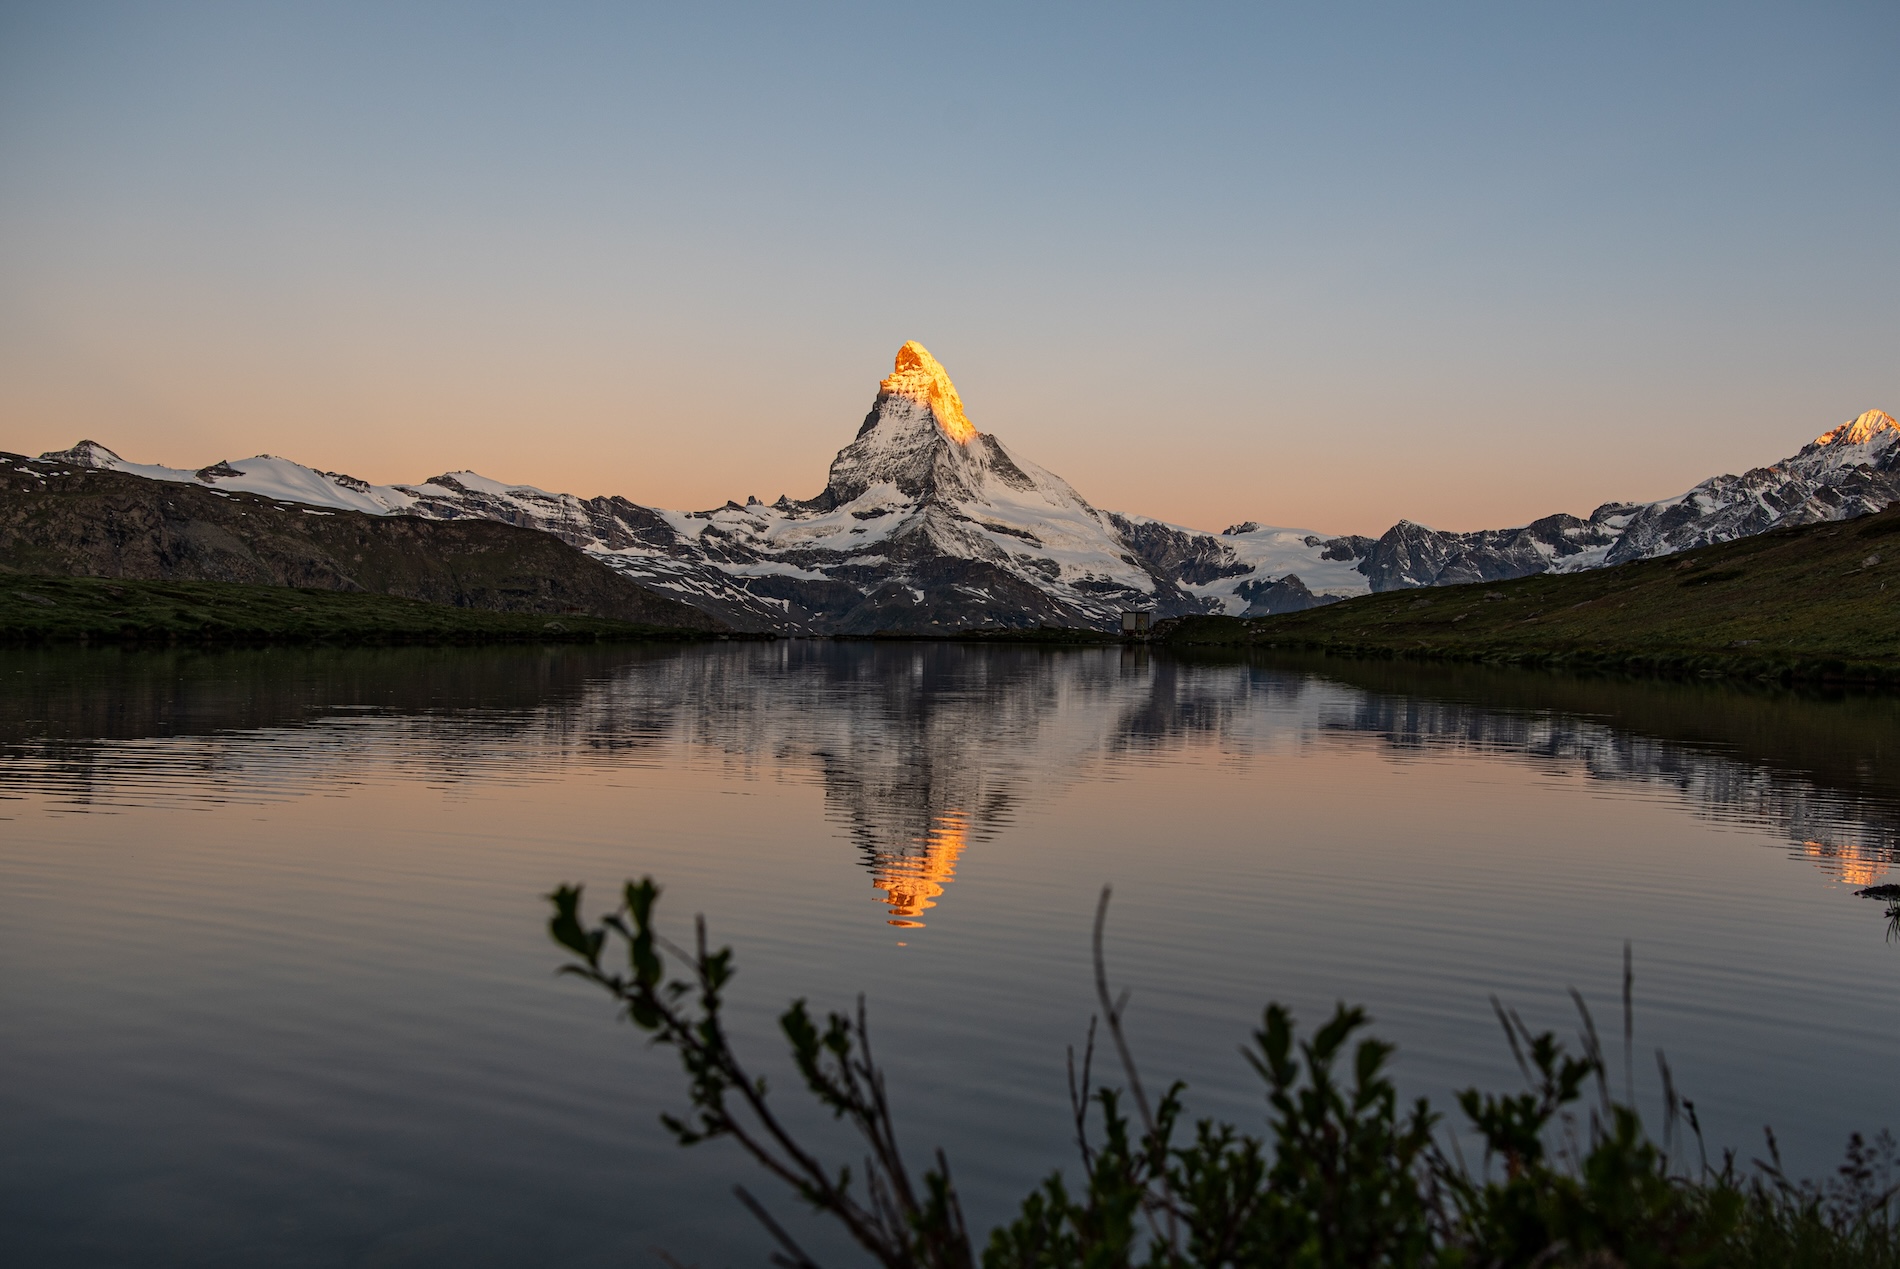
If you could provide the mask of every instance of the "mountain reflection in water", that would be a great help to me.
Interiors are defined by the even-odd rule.
[[[1743,692],[1723,687],[1579,680],[1501,673],[1492,677],[1418,674],[1413,692],[1507,686],[1515,700],[1368,693],[1345,715],[1328,716],[1321,725],[1378,736],[1394,750],[1446,748],[1513,755],[1558,770],[1580,771],[1592,780],[1652,787],[1681,799],[1699,816],[1768,826],[1789,842],[1791,857],[1811,860],[1825,873],[1846,884],[1865,887],[1888,872],[1900,843],[1900,794],[1883,759],[1899,756],[1900,716],[1891,697],[1804,697],[1780,691]],[[1526,688],[1548,688],[1551,704],[1538,709],[1518,702]]]
[[[1866,886],[1889,874],[1900,842],[1900,720],[1892,697],[1842,696],[1311,659],[1188,662],[1133,649],[1053,652],[937,644],[849,644],[805,640],[685,649],[424,650],[11,653],[0,664],[0,798],[37,790],[71,809],[168,799],[239,802],[299,796],[372,760],[404,766],[431,782],[550,779],[569,764],[631,761],[680,747],[727,768],[800,772],[822,784],[828,817],[859,851],[890,925],[915,928],[1023,804],[1101,772],[1106,759],[1156,760],[1210,738],[1236,759],[1284,747],[1376,743],[1392,761],[1449,752],[1488,754],[1676,798],[1701,817],[1767,826],[1800,858],[1847,885]]]

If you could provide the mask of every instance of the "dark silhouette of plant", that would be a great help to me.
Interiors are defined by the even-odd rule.
[[[1900,1266],[1892,1137],[1852,1138],[1840,1175],[1825,1186],[1787,1180],[1772,1132],[1766,1160],[1744,1178],[1731,1152],[1710,1166],[1692,1101],[1678,1097],[1668,1064],[1657,1054],[1664,1090],[1664,1142],[1651,1140],[1634,1108],[1632,977],[1625,948],[1623,1101],[1613,1099],[1596,1025],[1579,995],[1581,1055],[1492,1002],[1527,1085],[1519,1094],[1460,1092],[1456,1100],[1485,1149],[1477,1176],[1436,1141],[1439,1119],[1424,1098],[1402,1108],[1387,1070],[1394,1048],[1367,1036],[1365,1011],[1343,1005],[1306,1040],[1285,1008],[1271,1003],[1244,1054],[1266,1085],[1266,1134],[1259,1138],[1205,1118],[1180,1142],[1183,1084],[1149,1097],[1123,1029],[1127,995],[1110,992],[1102,943],[1110,892],[1103,889],[1092,942],[1099,1016],[1090,1026],[1079,1067],[1070,1051],[1069,1092],[1082,1173],[1075,1191],[1058,1171],[1025,1198],[1015,1219],[993,1231],[979,1258],[984,1269],[1090,1269],[1285,1266],[1313,1269],[1514,1266]],[[702,918],[691,950],[664,940],[653,927],[658,888],[650,879],[625,885],[619,907],[591,928],[581,920],[579,886],[555,890],[550,933],[574,958],[561,969],[606,989],[634,1025],[677,1053],[687,1078],[691,1113],[662,1120],[683,1145],[728,1136],[814,1210],[831,1216],[886,1269],[973,1269],[979,1261],[943,1154],[914,1176],[899,1149],[882,1074],[872,1057],[864,1005],[817,1023],[801,999],[779,1017],[796,1068],[813,1099],[854,1130],[864,1150],[861,1173],[822,1160],[794,1138],[732,1049],[720,1016],[733,971],[731,949],[709,950]],[[735,1191],[779,1246],[772,1260],[785,1269],[817,1269],[812,1259],[749,1191]],[[1116,1053],[1126,1087],[1096,1085],[1093,1070],[1099,1022]],[[1694,1134],[1700,1163],[1693,1173],[1671,1157],[1679,1121]],[[624,970],[604,961],[613,942],[624,944]],[[686,967],[670,978],[664,955]],[[1589,1085],[1597,1103],[1581,1114]]]
[[[882,1074],[872,1060],[862,998],[855,1019],[832,1012],[821,1031],[800,999],[779,1018],[798,1070],[818,1102],[856,1129],[867,1150],[864,1183],[856,1188],[848,1165],[832,1169],[799,1144],[768,1105],[765,1081],[749,1074],[733,1052],[721,1021],[722,993],[733,974],[731,949],[708,952],[704,919],[697,919],[695,948],[689,952],[655,934],[651,915],[660,890],[650,878],[624,886],[622,906],[591,929],[579,917],[580,887],[561,887],[552,896],[551,936],[578,958],[561,970],[599,984],[623,1004],[627,1020],[679,1054],[693,1108],[689,1119],[665,1115],[663,1122],[683,1146],[728,1136],[815,1209],[835,1217],[880,1264],[925,1269],[963,1269],[974,1262],[945,1157],[938,1151],[936,1168],[913,1180],[896,1141]],[[810,1267],[812,1261],[757,1200],[740,1186],[738,1196],[780,1244],[777,1264]],[[625,943],[627,971],[604,968],[601,960],[611,934]],[[665,979],[662,950],[691,966],[690,978]]]

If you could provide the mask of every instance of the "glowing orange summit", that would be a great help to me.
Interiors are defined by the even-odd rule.
[[[1866,443],[1883,431],[1900,431],[1900,424],[1891,416],[1882,411],[1876,409],[1864,412],[1855,419],[1817,437],[1814,444],[1823,445],[1835,444],[1846,445],[1857,445]]]
[[[919,342],[907,341],[897,353],[893,374],[880,383],[881,393],[901,395],[928,407],[945,435],[960,445],[966,444],[978,434],[964,413],[960,398],[946,371]]]

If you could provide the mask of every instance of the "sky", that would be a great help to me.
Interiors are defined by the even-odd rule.
[[[950,371],[973,422],[1103,507],[1211,530],[1240,520],[1375,535],[1401,517],[1457,531],[1678,493],[1709,475],[1770,463],[1866,408],[1900,409],[1900,4],[850,5],[85,2],[0,0],[0,448],[36,454],[89,436],[134,460],[190,467],[267,452],[378,482],[415,482],[448,470],[680,509],[817,493],[905,339],[922,341]]]

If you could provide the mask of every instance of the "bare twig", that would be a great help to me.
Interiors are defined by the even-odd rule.
[[[1092,941],[1093,964],[1098,998],[1145,1130],[1144,1141],[1155,1143],[1160,1135],[1156,1119],[1135,1063],[1122,1026],[1122,1016],[1129,998],[1129,990],[1125,989],[1118,997],[1111,998],[1105,962],[1104,939],[1106,918],[1113,887],[1104,883],[1098,902]],[[1165,1215],[1167,1245],[1178,1252],[1179,1234],[1176,1199],[1167,1189],[1167,1175],[1165,1167],[1157,1172],[1161,1194],[1144,1201],[1143,1208],[1151,1229],[1159,1240],[1163,1232],[1155,1225],[1154,1208],[1159,1206]]]
[[[1094,1155],[1088,1139],[1087,1120],[1089,1092],[1092,1088],[1092,1065],[1095,1046],[1098,1016],[1091,1016],[1088,1028],[1079,1085],[1078,1085],[1074,1051],[1071,1045],[1067,1052],[1067,1068],[1070,1102],[1076,1133],[1076,1140],[1085,1170],[1092,1172],[1094,1165]]]
[[[1104,947],[1105,922],[1113,887],[1105,883],[1100,894],[1094,925],[1092,947],[1097,995],[1132,1094],[1146,1130],[1152,1135],[1156,1127],[1154,1116],[1121,1024],[1122,1012],[1129,997],[1127,990],[1118,999],[1111,996],[1106,971]]]
[[[763,1226],[783,1250],[773,1255],[773,1262],[785,1269],[819,1269],[819,1267],[760,1202],[741,1185],[734,1185],[734,1192],[738,1199]]]
[[[1625,1072],[1626,1079],[1625,1104],[1633,1108],[1635,1104],[1633,1069],[1633,971],[1632,948],[1630,941],[1626,940],[1624,944],[1622,994],[1623,1011]]]
[[[1494,993],[1489,999],[1503,1029],[1514,1060],[1528,1084],[1535,1084],[1536,1078],[1519,1042],[1520,1033],[1526,1037],[1530,1034],[1514,1010],[1508,1010]]]
[[[730,952],[710,950],[704,918],[697,919],[690,952],[657,935],[651,928],[651,909],[659,891],[650,881],[628,886],[624,906],[604,919],[602,930],[589,931],[578,923],[579,889],[565,887],[552,896],[558,909],[550,931],[584,963],[564,970],[593,980],[621,1001],[629,1018],[679,1054],[691,1081],[694,1120],[664,1119],[684,1144],[712,1137],[729,1136],[758,1163],[816,1209],[831,1215],[886,1269],[969,1269],[973,1261],[959,1203],[946,1172],[930,1177],[930,1200],[921,1202],[898,1147],[884,1081],[870,1051],[865,1004],[861,998],[855,1021],[832,1014],[829,1029],[819,1032],[798,1001],[780,1022],[793,1037],[802,1073],[819,1099],[850,1123],[867,1146],[864,1198],[851,1195],[849,1169],[834,1172],[798,1143],[766,1102],[764,1082],[749,1075],[731,1048],[720,1019],[722,989],[731,977]],[[784,1269],[816,1269],[751,1195],[740,1190],[740,1199],[784,1249],[772,1258]],[[628,941],[634,973],[632,979],[602,969],[601,954],[609,928]],[[667,980],[655,946],[687,963],[689,981]],[[685,1004],[696,993],[696,1011]]]
[[[1663,1088],[1664,1112],[1664,1140],[1663,1145],[1665,1156],[1673,1157],[1678,1120],[1681,1114],[1680,1101],[1673,1080],[1673,1074],[1662,1049],[1658,1048],[1655,1055]]]
[[[1603,1115],[1606,1120],[1610,1117],[1612,1102],[1606,1076],[1601,1042],[1591,1013],[1581,993],[1573,987],[1568,991],[1579,1013],[1584,1028],[1581,1040],[1585,1058],[1591,1062],[1598,1087]]]

